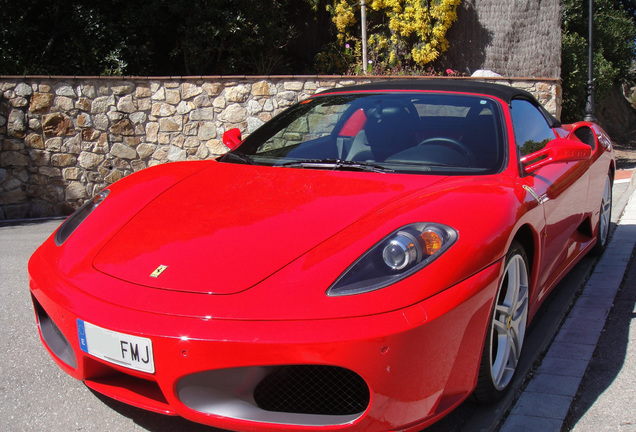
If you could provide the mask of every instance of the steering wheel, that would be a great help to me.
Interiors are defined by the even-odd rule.
[[[469,167],[473,164],[470,163],[475,160],[475,157],[471,150],[464,144],[454,139],[446,137],[431,137],[420,142],[417,146],[437,145],[446,147],[459,153],[466,157],[468,159]]]

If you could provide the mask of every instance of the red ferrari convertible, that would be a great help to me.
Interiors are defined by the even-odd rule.
[[[493,402],[506,391],[516,370],[527,327],[546,296],[583,255],[602,251],[608,240],[615,163],[610,138],[593,123],[560,124],[529,93],[511,87],[464,81],[413,80],[341,88],[315,95],[278,115],[243,141],[238,130],[227,131],[223,138],[232,151],[215,160],[166,164],[138,172],[108,187],[68,218],[35,253],[29,262],[30,288],[42,342],[59,367],[95,391],[137,407],[235,431],[416,431],[434,422],[472,394],[478,401]]]

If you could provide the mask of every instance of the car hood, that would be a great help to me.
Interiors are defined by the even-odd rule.
[[[105,274],[140,285],[176,291],[217,294],[231,294],[243,291],[255,285],[367,214],[378,211],[392,201],[438,182],[441,177],[316,170],[238,165],[215,162],[209,167],[177,183],[150,202],[116,233],[94,257],[93,266]]]

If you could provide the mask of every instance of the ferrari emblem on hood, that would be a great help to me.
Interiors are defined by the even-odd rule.
[[[150,275],[150,277],[156,278],[160,276],[168,267],[169,266],[163,265],[159,265]]]

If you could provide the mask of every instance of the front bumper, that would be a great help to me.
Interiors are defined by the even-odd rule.
[[[225,429],[259,431],[282,430],[319,430],[366,431],[415,430],[431,423],[448,412],[468,396],[475,386],[487,324],[501,271],[499,262],[462,282],[424,301],[403,309],[364,317],[299,321],[261,321],[205,319],[144,312],[107,302],[85,293],[66,280],[31,265],[30,287],[43,343],[61,368],[96,391],[126,403],[163,414],[178,415],[194,421]],[[77,325],[78,319],[115,331],[152,339],[156,373],[144,373],[98,359],[80,349]]]

